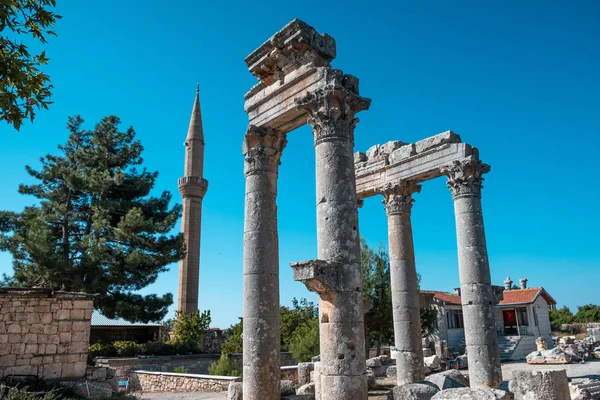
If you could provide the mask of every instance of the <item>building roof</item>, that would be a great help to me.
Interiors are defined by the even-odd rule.
[[[461,305],[461,297],[457,295],[451,294],[447,292],[422,290],[421,292],[434,294],[434,299],[435,299],[442,302],[446,304],[455,305]]]
[[[515,289],[503,291],[503,300],[499,301],[499,305],[527,304],[533,303],[540,295],[544,298],[549,305],[555,305],[556,301],[549,295],[543,287],[539,287],[537,288]]]
[[[94,310],[92,314],[91,325],[93,327],[155,327],[162,325],[159,323],[134,323],[121,319],[122,318],[112,319],[108,318],[99,312]]]

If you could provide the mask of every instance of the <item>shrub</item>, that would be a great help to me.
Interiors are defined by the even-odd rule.
[[[173,323],[173,338],[172,343],[177,344],[191,346],[191,349],[197,350],[202,348],[204,334],[208,331],[211,320],[210,314],[210,310],[203,312],[201,315],[199,311],[188,313],[177,311],[177,317]]]
[[[243,353],[243,340],[242,336],[243,330],[243,320],[241,317],[240,320],[237,324],[232,325],[228,330],[231,336],[225,341],[221,347],[221,352],[225,354]]]
[[[187,368],[186,368],[183,366],[178,366],[180,367],[175,367],[173,370],[174,373],[178,373],[187,374],[188,372]]]
[[[141,353],[142,353],[142,349],[143,345],[130,341],[116,341],[112,343],[116,351],[118,357],[134,357]]]
[[[295,329],[289,342],[289,346],[290,350],[293,355],[295,360],[299,362],[306,362],[311,360],[312,356],[319,354],[319,323],[318,318],[314,318]]]
[[[227,376],[238,376],[238,363],[235,361],[230,361],[228,356],[226,353],[222,353],[218,361],[214,362],[209,366],[208,370],[210,375]]]

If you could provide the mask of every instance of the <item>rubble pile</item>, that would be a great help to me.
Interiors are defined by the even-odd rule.
[[[589,337],[578,341],[575,336],[566,336],[559,338],[555,338],[556,346],[552,349],[545,351],[538,341],[538,351],[533,352],[526,356],[527,364],[560,364],[577,363],[596,358],[600,358],[600,328],[588,328]]]

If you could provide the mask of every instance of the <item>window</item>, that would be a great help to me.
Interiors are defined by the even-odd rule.
[[[447,324],[449,329],[457,329],[462,328],[464,327],[463,323],[463,319],[462,310],[447,310]]]
[[[516,308],[518,318],[518,322],[520,326],[529,326],[527,309],[526,307]]]

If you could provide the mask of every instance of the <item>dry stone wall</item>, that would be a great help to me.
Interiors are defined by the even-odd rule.
[[[85,376],[90,332],[90,324],[93,304],[88,294],[79,293],[54,292],[44,289],[26,289],[0,288],[0,378],[10,375],[33,375],[49,379],[68,378],[81,378]]]
[[[227,391],[231,382],[241,382],[241,378],[237,377],[233,377],[206,375],[185,374],[142,371],[132,371],[130,378],[131,389],[146,392],[216,392]]]

